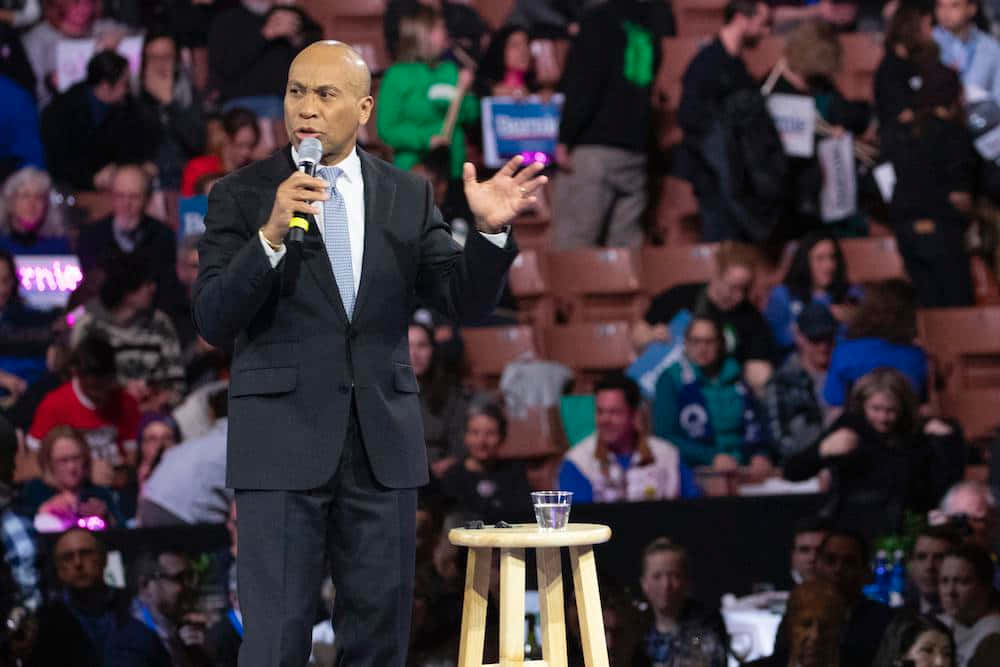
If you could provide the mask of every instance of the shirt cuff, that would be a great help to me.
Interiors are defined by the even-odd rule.
[[[484,237],[497,247],[502,248],[506,246],[509,234],[509,225],[504,227],[503,231],[493,234],[489,234],[482,232],[478,232]]]
[[[288,250],[283,242],[277,250],[273,249],[271,245],[264,236],[262,231],[260,229],[258,233],[259,235],[260,241],[271,264],[272,268],[275,268]]]

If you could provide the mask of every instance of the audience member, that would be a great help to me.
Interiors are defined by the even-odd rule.
[[[208,37],[209,57],[213,83],[218,88],[224,111],[239,107],[253,111],[259,118],[281,119],[283,115],[282,97],[290,64],[296,55],[303,47],[319,38],[319,27],[299,8],[273,0],[241,0],[237,6],[217,14],[211,24]]]
[[[654,433],[677,446],[684,464],[691,466],[709,466],[719,472],[733,472],[743,465],[750,465],[754,476],[760,479],[769,473],[771,466],[766,454],[768,439],[759,407],[751,391],[743,381],[739,363],[725,352],[725,333],[719,323],[712,318],[696,315],[686,331],[683,355],[663,372],[657,381],[653,415]]]
[[[710,667],[724,667],[728,641],[726,627],[718,610],[708,608],[691,597],[690,565],[687,550],[664,537],[659,537],[643,549],[640,586],[649,610],[640,642],[631,663],[635,667],[669,664],[683,657],[683,646],[694,636],[699,637],[702,644],[714,643],[715,651],[706,665]]]
[[[388,0],[383,17],[383,26],[386,46],[392,60],[401,60],[401,54],[407,47],[403,44],[407,38],[401,24],[405,18],[413,15],[425,7],[435,10],[442,15],[453,50],[461,50],[463,59],[475,59],[479,57],[481,46],[488,35],[489,27],[474,7],[462,2],[447,0]]]
[[[205,645],[212,662],[212,667],[238,667],[238,654],[244,631],[237,590],[236,564],[230,568],[230,573],[227,584],[229,605],[223,612],[221,617],[210,629],[206,637]]]
[[[841,525],[849,526],[871,538],[901,530],[905,510],[926,512],[964,472],[965,451],[962,436],[948,424],[935,417],[920,424],[916,399],[903,375],[894,369],[880,368],[861,378],[852,390],[846,411],[830,426],[825,436],[812,446],[787,460],[784,469],[785,478],[800,481],[816,474],[823,468],[831,468],[834,472],[830,511]]]
[[[596,432],[573,446],[565,455],[558,477],[559,489],[573,492],[575,503],[593,503],[674,499],[699,495],[691,472],[683,462],[676,446],[650,433],[648,412],[642,404],[639,389],[634,381],[619,374],[611,374],[603,378],[595,387],[595,410]]]
[[[556,157],[560,172],[553,189],[553,246],[559,250],[603,244],[613,247],[639,247],[643,240],[643,221],[647,205],[647,146],[652,124],[652,87],[661,58],[661,39],[666,33],[666,9],[662,4],[632,0],[610,0],[587,13],[571,46],[560,86],[565,95],[560,124]]]
[[[71,341],[75,344],[87,337],[97,335],[107,340],[114,349],[118,380],[139,403],[140,408],[149,411],[159,411],[180,401],[184,385],[184,373],[179,340],[170,320],[162,311],[153,308],[156,285],[141,257],[126,255],[109,264],[106,279],[101,287],[99,297],[87,303],[85,311],[74,325]]]
[[[44,372],[46,350],[51,338],[51,325],[58,313],[38,311],[25,304],[20,295],[20,284],[13,256],[6,250],[0,249],[0,406],[9,408],[26,390],[28,385],[40,377]]]
[[[797,585],[790,593],[783,625],[788,634],[787,645],[778,645],[770,657],[746,663],[755,667],[835,667],[869,663],[848,663],[842,659],[841,634],[848,617],[845,599],[829,581],[811,580]]]
[[[15,255],[62,255],[71,253],[62,218],[50,204],[52,184],[49,175],[38,168],[29,166],[20,169],[9,177],[3,186],[3,198],[0,219],[0,250],[6,250]]]
[[[763,404],[770,432],[771,442],[778,459],[782,461],[816,442],[825,429],[827,406],[821,397],[839,324],[826,305],[814,300],[802,309],[793,328],[796,349],[772,377],[765,388]]]
[[[932,517],[932,522],[946,522],[963,532],[965,541],[993,550],[997,543],[997,531],[999,523],[995,497],[989,486],[983,482],[970,480],[957,483],[942,498],[939,510]]]
[[[953,528],[945,526],[929,526],[921,530],[916,537],[912,550],[906,562],[907,573],[909,579],[905,596],[906,605],[914,614],[935,615],[941,613],[941,604],[938,586],[940,567],[945,555],[960,545],[960,536]]]
[[[862,536],[849,530],[835,529],[830,532],[821,547],[816,569],[818,579],[831,583],[843,598],[847,606],[847,617],[846,624],[840,636],[840,666],[847,667],[871,664],[887,627],[892,617],[892,612],[887,606],[871,600],[863,595],[863,586],[870,575],[868,545]]]
[[[428,451],[428,460],[436,477],[454,462],[465,459],[463,432],[465,420],[466,400],[464,392],[454,376],[450,374],[438,357],[433,331],[426,325],[414,322],[409,325],[409,342],[411,362],[421,388],[420,396],[423,416],[424,436]]]
[[[529,33],[524,27],[508,24],[494,33],[479,65],[475,85],[475,93],[482,98],[489,96],[523,98],[540,90],[536,77],[534,57],[531,51]]]
[[[101,3],[97,0],[47,0],[44,20],[25,33],[22,40],[36,79],[36,95],[40,108],[45,108],[56,91],[65,88],[57,79],[57,58],[58,44],[64,40],[96,38],[95,53],[116,48],[125,34],[125,26],[110,19],[100,18]]]
[[[152,33],[145,38],[140,76],[141,88],[138,98],[138,110],[143,115],[146,134],[144,140],[156,147],[154,162],[157,168],[159,186],[165,190],[178,190],[181,185],[182,170],[189,160],[203,153],[206,136],[205,124],[199,97],[192,82],[181,64],[179,49],[173,37],[166,33]]]
[[[829,307],[839,321],[847,321],[849,308],[860,296],[860,290],[848,283],[846,263],[841,248],[835,237],[827,231],[815,231],[807,234],[800,240],[783,282],[771,290],[764,313],[769,323],[778,346],[784,350],[790,350],[797,342],[794,324],[805,307],[815,302]]]
[[[143,486],[159,463],[166,452],[176,446],[180,440],[179,428],[175,420],[169,415],[153,412],[149,412],[142,415],[139,424],[137,437],[139,454],[139,462],[136,475],[139,488]]]
[[[920,2],[901,2],[891,18],[885,36],[884,56],[875,73],[874,94],[879,125],[879,141],[883,150],[892,150],[906,124],[913,120],[915,99],[922,85],[919,69],[938,59],[938,52],[933,39],[933,4]]]
[[[144,273],[151,276],[161,288],[176,283],[170,280],[175,270],[176,244],[174,233],[162,222],[144,213],[150,194],[150,179],[143,169],[135,165],[123,165],[115,169],[111,182],[112,213],[107,218],[82,227],[77,244],[77,250],[84,273],[96,268],[112,271],[123,255],[138,257],[144,265]]]
[[[927,399],[928,361],[925,352],[914,343],[916,336],[916,306],[914,288],[902,279],[891,279],[866,286],[858,311],[848,328],[846,338],[838,340],[834,348],[823,391],[823,398],[832,408],[843,406],[855,382],[874,369],[881,367],[895,368],[909,380],[911,388],[921,401]]]
[[[55,565],[56,585],[52,596],[39,612],[37,637],[33,651],[25,664],[35,667],[98,667],[104,665],[120,667],[171,667],[169,657],[159,644],[157,637],[140,623],[130,618],[128,611],[128,599],[119,590],[106,586],[104,572],[107,562],[106,547],[94,533],[78,528],[71,528],[58,538],[52,549],[52,559]]]
[[[841,69],[841,44],[833,23],[814,20],[801,23],[786,37],[783,60],[779,62],[765,86],[767,93],[805,96],[814,99],[818,123],[823,131],[817,131],[813,139],[817,143],[827,136],[838,136],[845,132],[862,136],[870,125],[872,114],[870,106],[865,102],[847,100],[837,88],[836,78]],[[810,157],[789,157],[787,191],[785,210],[772,239],[781,242],[798,238],[806,230],[825,230],[821,238],[831,239],[833,230],[839,234],[862,235],[867,231],[864,219],[856,214],[837,219],[824,219],[821,205],[821,193],[825,176],[815,149]],[[817,7],[828,3],[821,3],[811,5]],[[841,6],[856,7],[852,4]]]
[[[743,378],[756,391],[762,390],[772,372],[774,361],[778,355],[770,329],[762,314],[749,299],[760,263],[760,255],[753,246],[736,242],[723,242],[716,251],[713,275],[707,285],[687,284],[671,288],[653,298],[645,316],[646,321],[651,325],[670,324],[682,310],[711,318],[721,323],[725,333],[726,353],[743,366]]]
[[[810,517],[799,522],[795,527],[790,558],[790,578],[795,586],[816,579],[816,563],[821,545],[829,533],[830,525],[828,521],[819,517]]]
[[[899,615],[889,624],[872,667],[895,667],[901,665],[911,665],[915,667],[953,667],[956,663],[956,651],[955,642],[949,629],[934,617],[907,612]]]
[[[133,567],[133,583],[136,593],[130,605],[130,612],[133,618],[141,623],[158,635],[162,647],[169,654],[173,667],[207,667],[211,664],[205,645],[205,621],[201,614],[191,611],[192,597],[196,590],[197,576],[187,556],[171,550],[164,550],[157,553],[146,553],[139,556]]]
[[[22,0],[24,1],[6,2],[0,4],[0,22],[4,23],[14,28],[21,29],[26,28],[32,25],[41,17],[42,11],[41,0]]]
[[[377,124],[378,135],[394,152],[394,164],[407,171],[435,148],[448,147],[451,155],[450,179],[461,178],[466,154],[466,141],[464,127],[479,117],[479,101],[469,92],[473,82],[473,72],[464,68],[460,71],[454,62],[441,58],[448,45],[448,34],[440,13],[422,4],[413,14],[404,16],[400,22],[400,47],[397,61],[387,69],[379,88]],[[450,105],[457,99],[461,99],[452,135],[446,137],[444,124]]]
[[[49,431],[41,445],[39,456],[42,477],[27,481],[21,491],[19,502],[22,513],[34,518],[36,529],[45,532],[59,532],[75,525],[82,520],[89,528],[92,516],[101,520],[97,527],[125,525],[125,518],[109,488],[95,484],[90,478],[91,455],[87,442],[78,431],[68,426],[57,426]]]
[[[720,142],[718,127],[722,121],[727,102],[741,92],[756,91],[757,85],[742,59],[744,51],[755,46],[768,34],[771,11],[767,3],[750,0],[731,0],[725,7],[725,22],[716,39],[700,50],[687,67],[682,80],[682,94],[676,120],[684,132],[682,174],[692,182],[703,221],[702,239],[709,242],[746,238],[750,230],[743,228],[731,209],[733,204],[723,193],[723,179],[727,175],[719,172],[713,163],[718,161],[718,148],[711,145]],[[754,238],[767,236],[768,230],[763,230],[763,234],[755,231]],[[758,164],[757,168],[768,172],[770,165]]]
[[[12,591],[15,602],[29,609],[36,609],[42,601],[39,587],[39,574],[37,564],[36,534],[31,521],[14,511],[15,490],[14,481],[15,458],[19,445],[19,437],[14,428],[4,417],[0,416],[0,536],[3,548],[3,560],[10,571],[16,591]]]
[[[969,544],[948,553],[942,562],[939,579],[939,590],[943,613],[940,618],[952,630],[957,648],[955,667],[986,667],[1000,664],[1000,613],[997,606],[997,593],[993,586],[995,564],[988,551],[978,546]]]
[[[162,457],[143,487],[139,504],[138,521],[145,527],[209,523],[222,524],[227,520],[233,495],[226,483],[226,446],[228,427],[228,406],[227,393],[223,388],[210,396],[210,403],[216,418],[215,425],[208,433],[181,443],[162,452]]]
[[[973,286],[965,242],[978,159],[974,151],[962,108],[962,92],[960,80],[954,71],[934,60],[916,68],[923,83],[914,96],[911,120],[899,124],[893,142],[883,147],[883,158],[891,162],[896,178],[892,199],[889,207],[889,221],[896,235],[900,253],[921,307],[970,306],[973,302]]]
[[[235,107],[225,113],[221,118],[222,134],[222,143],[217,152],[191,159],[184,168],[181,183],[181,195],[192,196],[202,193],[202,187],[207,179],[213,179],[236,170],[250,163],[255,149],[260,139],[260,129],[257,115],[248,109]]]
[[[443,472],[440,484],[442,492],[455,503],[457,512],[471,519],[508,521],[514,523],[532,519],[531,491],[523,464],[517,461],[499,459],[497,454],[507,435],[507,420],[500,406],[492,402],[474,401],[468,406],[464,431],[464,445],[467,455],[464,460],[457,461]]]
[[[192,292],[198,269],[198,244],[201,238],[200,234],[184,235],[178,242],[175,269],[168,283],[165,294],[158,299],[160,308],[169,316],[179,338],[184,354],[186,367],[197,355],[197,346],[193,346],[198,337],[193,321],[191,306],[192,302]]]
[[[451,187],[451,157],[447,150],[435,149],[423,157],[420,162],[411,167],[410,171],[424,175],[430,183],[435,203],[438,207],[443,219],[451,228],[452,237],[463,247],[470,231],[474,229],[474,217],[461,189]]]
[[[981,99],[987,96],[1000,100],[1000,43],[989,33],[982,31],[975,25],[980,3],[976,0],[935,0],[935,16],[937,24],[933,31],[933,36],[940,49],[941,62],[959,74],[968,91],[967,96]]]
[[[86,80],[75,85],[55,98],[41,115],[41,131],[50,173],[56,181],[81,190],[106,189],[109,185],[115,164],[141,163],[152,157],[153,151],[145,137],[142,121],[129,94],[130,75],[127,60],[113,51],[99,51],[88,63]]]
[[[0,69],[0,97],[5,101],[0,111],[0,180],[4,179],[16,170],[29,165],[40,169],[45,167],[44,149],[42,145],[37,108],[30,91],[22,87],[18,82],[6,75]],[[4,32],[0,28],[0,36]]]
[[[128,463],[134,464],[137,457],[136,435],[140,414],[136,400],[117,384],[114,348],[105,340],[98,337],[90,337],[79,342],[73,351],[70,363],[71,379],[43,399],[36,413],[27,437],[28,448],[37,454],[43,440],[54,427],[61,425],[70,426],[82,433],[90,448],[91,477],[104,486],[111,483],[113,467]]]

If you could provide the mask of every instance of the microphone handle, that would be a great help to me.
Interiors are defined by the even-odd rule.
[[[295,213],[290,222],[290,229],[287,236],[287,241],[293,243],[301,244],[304,240],[305,233],[308,231],[309,223],[303,214]],[[298,165],[298,171],[305,173],[311,176],[315,175],[316,164],[304,162]]]

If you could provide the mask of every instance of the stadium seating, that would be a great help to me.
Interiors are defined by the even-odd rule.
[[[880,237],[876,238],[856,238],[842,239],[840,242],[847,266],[849,280],[853,283],[873,282],[893,278],[906,278],[906,273],[894,237]]]
[[[993,389],[1000,400],[1000,307],[989,307],[930,309],[919,310],[917,319],[919,342],[932,358],[932,391],[938,395],[947,393],[954,397],[971,390]]]
[[[707,282],[714,272],[716,244],[699,244],[687,246],[644,247],[641,254],[641,279],[643,292],[651,297],[667,289],[681,284]]]
[[[560,309],[570,321],[595,321],[621,319],[628,321],[640,317],[645,308],[640,292],[640,276],[637,251],[625,248],[582,248],[566,251],[550,252],[548,256],[549,275]]]
[[[547,358],[562,363],[577,372],[576,391],[590,391],[596,378],[607,371],[624,369],[634,358],[628,322],[623,321],[611,322],[587,322],[550,327],[542,330],[543,345]]]
[[[548,326],[555,323],[555,310],[547,273],[546,256],[538,251],[527,249],[521,251],[512,264],[508,276],[508,284],[512,293],[517,300],[518,319],[523,323],[538,326]]]
[[[495,327],[477,327],[463,329],[462,336],[465,346],[465,354],[472,381],[480,387],[496,387],[505,366],[512,361],[542,357],[539,341],[532,327],[523,325]]]

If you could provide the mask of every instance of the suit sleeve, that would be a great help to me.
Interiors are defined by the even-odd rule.
[[[199,333],[210,343],[217,346],[229,346],[241,330],[247,327],[277,280],[279,271],[272,267],[261,245],[256,229],[252,229],[240,211],[233,182],[224,180],[212,188],[205,220],[206,230],[199,244],[200,266],[194,292],[193,316]]]
[[[420,244],[421,256],[416,282],[417,295],[425,302],[457,323],[476,323],[490,314],[498,301],[503,287],[505,274],[517,253],[513,239],[509,237],[505,247],[499,248],[481,234],[470,234],[464,250],[452,238],[448,227],[434,203],[430,183],[424,186],[424,222]]]

